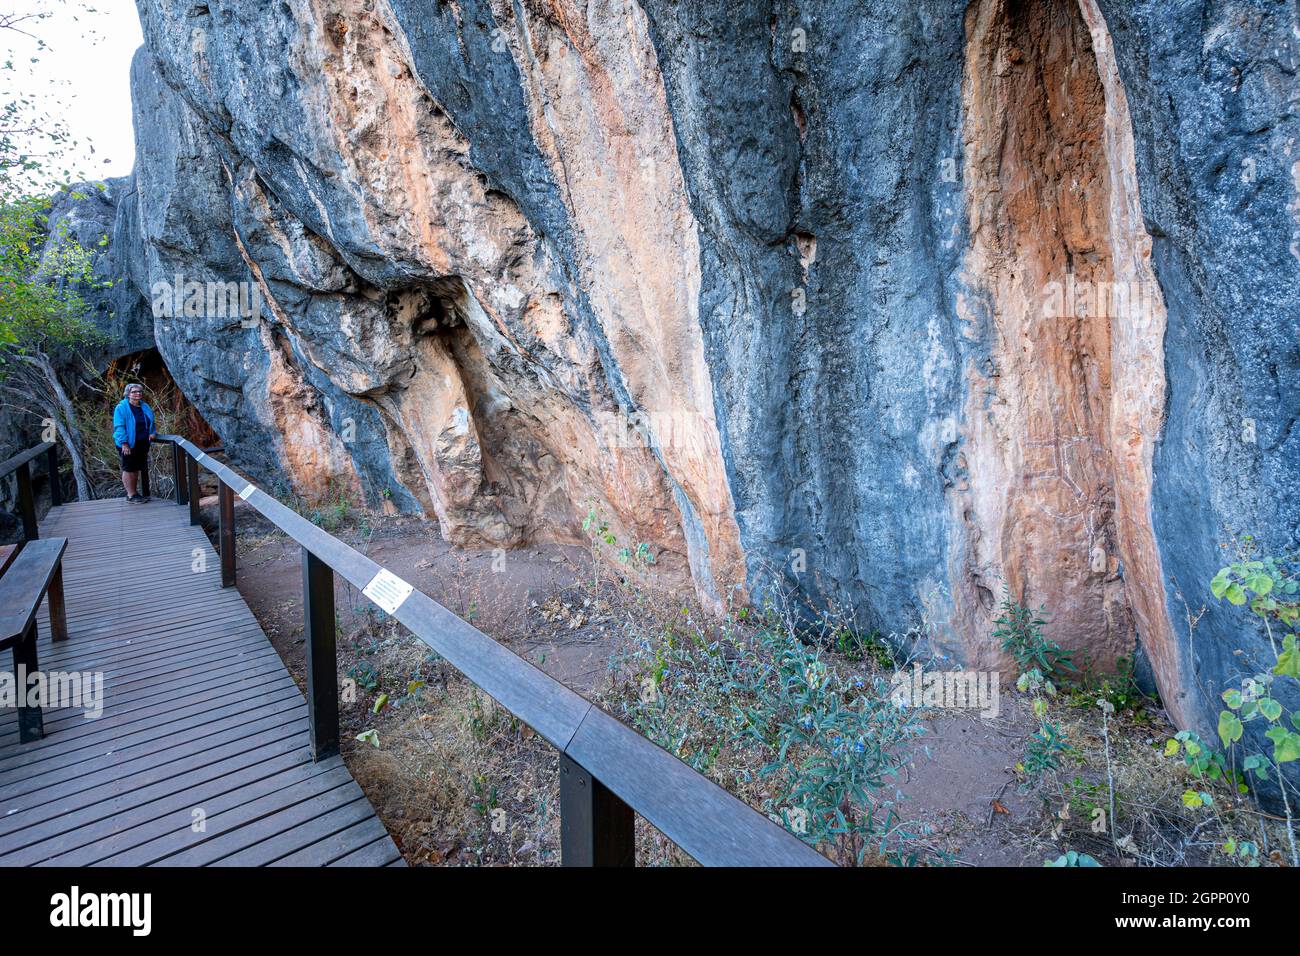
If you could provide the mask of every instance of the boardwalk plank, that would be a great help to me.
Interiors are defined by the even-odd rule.
[[[309,752],[298,748],[234,771],[213,775],[203,780],[200,775],[169,780],[164,793],[152,799],[141,799],[139,790],[129,799],[96,804],[24,831],[23,838],[32,842],[28,846],[0,859],[2,865],[45,863],[61,865],[88,865],[181,827],[174,815],[182,812],[184,826],[192,824],[191,811],[197,807],[211,814],[231,802],[234,806],[325,770],[321,765],[311,763]],[[185,788],[172,792],[172,781]],[[185,786],[189,780],[196,780],[193,786]]]
[[[206,818],[204,831],[196,832],[193,828],[188,813],[172,831],[122,853],[103,858],[97,865],[128,866],[164,865],[169,866],[206,865],[258,840],[257,828],[263,821],[290,814],[296,817],[311,818],[321,814],[323,807],[335,803],[335,793],[348,786],[356,787],[345,766],[339,765],[319,773],[293,780],[268,794],[255,795]]]
[[[379,867],[386,866],[401,859],[400,855],[391,840],[387,839],[386,830],[384,835],[367,845],[351,852],[340,859],[335,860],[327,865],[332,866],[370,866]]]
[[[161,500],[138,506],[116,499],[67,503],[51,510],[42,526],[42,536],[69,538],[63,566],[70,639],[55,645],[43,625],[37,643],[43,670],[101,674],[104,713],[92,720],[76,707],[45,708],[46,738],[20,745],[13,710],[0,711],[0,865],[402,865],[404,860],[340,758],[311,763],[303,696],[235,588],[220,587],[220,559],[202,531],[188,524],[187,512]],[[192,571],[194,555],[203,554],[207,570]],[[192,827],[196,807],[204,812],[202,830]]]
[[[348,855],[352,850],[363,847],[385,835],[386,831],[378,819],[370,815],[327,839],[323,839],[291,854],[279,858],[268,865],[307,867],[327,866],[336,860]]]
[[[335,836],[355,824],[373,815],[359,787],[352,783],[352,789],[345,786],[329,793],[337,805],[325,814],[308,814],[286,810],[271,818],[279,827],[293,818],[307,817],[294,825],[242,851],[215,861],[219,866],[262,866],[271,864],[280,858],[323,839]]]

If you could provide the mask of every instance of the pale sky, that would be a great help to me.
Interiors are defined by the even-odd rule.
[[[0,55],[14,63],[15,70],[5,73],[0,97],[7,101],[15,92],[36,95],[49,113],[61,116],[79,145],[68,151],[67,157],[82,178],[99,179],[130,174],[134,152],[129,81],[130,61],[142,38],[134,0],[0,0],[0,13],[48,12],[46,19],[24,21],[20,26],[45,42],[47,49],[41,50],[35,40],[11,30],[0,30]]]

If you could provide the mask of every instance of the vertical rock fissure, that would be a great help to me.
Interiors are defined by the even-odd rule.
[[[1054,638],[1101,669],[1132,653],[1139,633],[1160,671],[1168,669],[1168,624],[1162,609],[1163,586],[1150,517],[1151,455],[1163,405],[1163,304],[1148,263],[1151,243],[1141,226],[1128,113],[1103,22],[1092,0],[980,0],[967,10],[968,52],[964,92],[968,212],[972,239],[965,275],[991,315],[987,366],[971,373],[963,457],[971,482],[960,496],[967,537],[956,602],[973,660],[994,660],[999,650],[988,643],[988,602],[980,597],[991,581],[1003,580],[1016,600],[1048,608]]]

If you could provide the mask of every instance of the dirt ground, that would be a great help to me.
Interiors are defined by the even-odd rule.
[[[368,692],[341,706],[344,757],[411,864],[554,863],[557,824],[554,753],[394,622],[378,626],[373,608],[355,589],[337,584],[339,676],[355,678]],[[1069,805],[1058,807],[1061,795],[1028,785],[1019,761],[1037,724],[1026,702],[1004,688],[1000,716],[989,720],[967,711],[926,717],[926,733],[912,743],[909,764],[898,784],[899,812],[920,835],[914,841],[926,862],[962,866],[1039,866],[1070,848],[1091,853],[1108,865],[1133,865],[1139,861],[1116,854],[1110,836],[1069,817]],[[354,516],[334,533],[566,685],[590,698],[600,693],[620,631],[615,622],[590,613],[591,559],[585,548],[535,545],[494,560],[493,553],[461,550],[441,541],[433,524],[406,516]],[[241,502],[237,502],[238,588],[300,685],[304,687],[300,549]],[[1171,731],[1158,712],[1144,715],[1127,745],[1141,762]],[[639,820],[638,853],[666,863],[685,862],[661,836]],[[1081,737],[1101,747],[1100,712],[1082,715]],[[434,689],[415,709],[402,707],[401,687]],[[1095,766],[1074,784],[1095,796],[1099,774]],[[381,686],[398,706],[375,711]],[[382,749],[356,737],[373,729],[383,741]],[[204,508],[204,524],[215,524],[215,500]],[[468,806],[469,823],[450,812],[451,805]],[[509,812],[510,830],[494,825]],[[475,761],[492,763],[480,773]]]

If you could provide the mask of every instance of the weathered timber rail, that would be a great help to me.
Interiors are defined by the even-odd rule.
[[[561,859],[565,865],[632,865],[634,861],[634,815],[638,813],[700,864],[728,866],[831,866],[830,861],[782,828],[676,758],[352,548],[339,541],[185,439],[165,434],[159,440],[173,443],[177,503],[188,503],[190,523],[199,524],[199,467],[218,478],[222,583],[228,588],[236,582],[234,499],[237,495],[302,548],[304,614],[311,749],[317,760],[337,759],[339,734],[334,592],[335,573],[359,590],[560,752]]]

